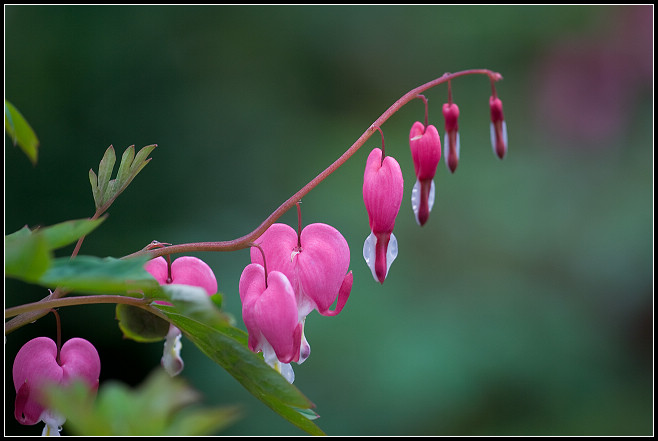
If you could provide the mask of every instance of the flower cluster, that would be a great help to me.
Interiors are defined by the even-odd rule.
[[[363,189],[364,204],[369,218],[371,233],[364,242],[363,256],[375,280],[383,284],[391,265],[398,253],[398,245],[393,229],[401,204],[404,182],[399,164],[392,156],[384,156],[383,147],[373,149],[369,155],[365,167]],[[436,126],[427,123],[427,101],[424,96],[418,95],[425,101],[425,124],[418,121],[413,123],[409,136],[409,144],[416,177],[411,196],[411,205],[417,223],[422,227],[428,221],[430,212],[433,208],[436,192],[434,179],[441,156],[441,139]],[[445,162],[450,172],[454,173],[458,165],[460,150],[460,141],[458,125],[459,108],[452,100],[452,93],[449,81],[448,86],[448,101],[442,108],[445,125]],[[507,151],[507,137],[506,124],[503,116],[501,100],[497,97],[492,79],[493,94],[490,98],[491,128],[491,140],[494,153],[502,159]]]
[[[324,223],[314,223],[302,228],[300,207],[297,201],[299,222],[297,231],[283,223],[272,223],[260,237],[249,235],[240,240],[231,241],[232,249],[250,247],[250,261],[240,275],[239,288],[243,320],[248,333],[247,348],[256,353],[263,353],[264,360],[292,384],[295,377],[291,363],[301,364],[310,356],[311,348],[305,333],[306,319],[314,310],[324,316],[335,316],[341,313],[351,293],[353,283],[348,242],[337,229]],[[100,369],[99,354],[91,343],[81,338],[70,339],[63,346],[44,336],[26,342],[15,357],[12,374],[16,392],[15,417],[21,424],[33,425],[41,421],[45,423],[44,434],[58,435],[65,418],[46,404],[44,390],[51,385],[65,385],[81,379],[93,393],[98,389]],[[394,157],[385,153],[383,131],[375,125],[382,135],[382,146],[371,150],[366,160],[362,190],[370,231],[363,245],[363,257],[376,282],[383,284],[398,253],[398,242],[393,232],[404,195],[404,181],[402,169]],[[422,98],[425,104],[425,120],[413,122],[409,134],[409,146],[416,179],[411,192],[411,206],[418,226],[425,226],[435,203],[436,187],[434,180],[442,154],[441,137],[436,126],[428,123],[427,99],[416,92],[421,88],[409,92],[395,109],[414,98]],[[471,73],[486,73],[491,80],[492,94],[489,100],[491,123],[491,141],[494,154],[503,160],[508,148],[507,132],[502,105],[493,83],[503,77],[490,71],[472,70],[437,79],[422,86],[422,91],[448,80],[448,100],[442,107],[444,122],[444,156],[446,165],[451,174],[456,171],[460,157],[459,108],[453,101],[450,78]],[[146,263],[143,268],[161,285],[185,285],[201,288],[209,297],[217,293],[217,280],[211,268],[202,260],[189,256],[180,257],[172,262],[169,255],[177,251],[171,250],[163,257],[156,257]],[[170,323],[160,364],[172,376],[178,375],[185,366],[181,357],[181,330]],[[165,245],[154,241],[145,251]],[[290,208],[299,198],[296,194],[286,208]],[[333,171],[341,164],[337,160],[328,170]],[[100,162],[106,168],[115,159]],[[214,250],[227,250],[220,243]],[[315,186],[323,178],[312,181]]]

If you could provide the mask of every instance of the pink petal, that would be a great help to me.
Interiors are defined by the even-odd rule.
[[[302,251],[296,256],[298,269],[297,273],[303,293],[313,301],[321,314],[325,314],[329,309],[336,299],[346,274],[349,268],[350,258],[349,247],[344,237],[334,228],[326,224],[316,223],[304,227],[301,236]]]
[[[100,371],[100,360],[97,352],[92,344],[82,338],[73,338],[64,343],[60,351],[60,359],[61,367],[57,362],[57,348],[54,341],[46,337],[38,337],[27,342],[19,351],[14,361],[12,374],[17,397],[15,405],[15,415],[19,423],[31,425],[40,421],[44,407],[39,403],[44,399],[41,395],[41,390],[46,383],[66,384],[75,379],[81,379],[88,383],[92,390],[97,390]]]
[[[403,196],[403,179],[400,167],[396,160],[390,156],[386,156],[382,163],[382,151],[378,148],[374,148],[368,157],[364,174],[363,194],[365,206],[369,216],[370,228],[376,233],[392,232]]]
[[[168,272],[167,262],[164,257],[160,256],[150,260],[145,264],[145,268],[158,282],[161,285],[167,284]]]
[[[12,373],[14,385],[17,392],[17,397],[15,405],[15,416],[20,424],[31,425],[38,423],[44,408],[39,401],[43,399],[40,395],[40,389],[45,382],[61,383],[63,374],[61,367],[56,363],[57,349],[54,341],[46,337],[38,337],[29,341],[19,350],[14,361]]]
[[[419,122],[415,122],[412,126],[409,137],[410,148],[414,165],[416,176],[420,180],[432,179],[436,173],[436,169],[441,157],[441,144],[440,137],[436,128],[434,125],[428,125],[426,129],[423,124]]]
[[[67,383],[74,379],[83,379],[94,391],[98,388],[101,365],[98,353],[94,346],[87,340],[80,338],[72,338],[64,343],[60,351],[60,357],[61,367],[63,371],[63,381]]]
[[[204,288],[209,296],[216,294],[218,289],[217,280],[210,266],[200,259],[192,256],[182,256],[173,261],[171,269],[172,279],[172,283],[185,285],[196,286]]]
[[[264,268],[260,265],[252,263],[246,267],[242,274],[239,286],[240,294],[243,304],[243,319],[249,333],[249,345],[251,350],[257,351],[262,349],[264,339],[270,344],[276,353],[278,359],[283,363],[288,363],[299,360],[302,335],[302,323],[298,322],[297,306],[295,298],[295,294],[289,281],[283,273],[276,271],[269,272],[267,279],[267,288],[265,288],[264,277]]]

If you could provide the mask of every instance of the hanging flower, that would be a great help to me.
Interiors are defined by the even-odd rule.
[[[417,179],[412,191],[412,208],[414,212],[417,223],[422,226],[426,223],[433,205],[435,197],[435,186],[433,178],[435,176],[438,163],[441,157],[441,146],[440,137],[435,126],[431,125],[425,127],[422,123],[417,121],[412,126],[409,137],[409,142],[416,175]]]
[[[445,124],[444,129],[445,127],[444,143],[445,147],[445,159],[446,165],[453,174],[457,167],[460,153],[460,138],[458,128],[459,107],[452,102],[443,104],[443,112]]]
[[[349,247],[344,237],[334,227],[321,223],[308,224],[299,234],[290,226],[280,223],[274,223],[256,242],[264,253],[268,271],[280,271],[288,278],[294,290],[297,303],[299,321],[304,325],[307,315],[314,310],[325,316],[339,315],[350,295],[353,279],[352,272],[348,272],[350,257]],[[299,362],[300,364],[310,355],[310,345],[303,334]],[[259,249],[251,247],[251,263],[263,264],[263,255]],[[336,306],[332,311],[330,308],[336,300]]]
[[[503,159],[507,151],[508,147],[507,132],[506,123],[504,119],[502,102],[498,97],[490,96],[490,107],[491,119],[490,130],[492,147],[495,154],[501,159]]]
[[[58,435],[66,419],[55,411],[44,406],[43,388],[53,384],[65,386],[76,380],[81,380],[88,385],[90,391],[94,392],[98,389],[100,369],[100,358],[94,346],[86,340],[81,338],[73,338],[65,342],[58,353],[57,345],[52,339],[45,337],[37,337],[27,342],[19,351],[15,358],[12,371],[14,386],[17,394],[15,404],[15,417],[19,423],[26,425],[33,425],[42,420],[45,424],[43,435]]]
[[[299,361],[303,325],[299,322],[297,305],[294,291],[287,277],[279,271],[270,271],[266,277],[264,267],[258,264],[252,263],[244,269],[239,282],[239,291],[242,304],[243,319],[248,332],[248,348],[257,353],[262,351],[266,362],[284,376],[291,384],[294,380],[294,372],[289,363]]]
[[[161,285],[172,284],[179,284],[200,287],[204,289],[209,296],[214,295],[218,289],[216,278],[211,268],[204,261],[192,256],[183,256],[174,260],[170,266],[163,256],[155,258],[146,263],[145,268]],[[183,333],[176,326],[171,325],[165,340],[163,355],[161,363],[165,370],[172,376],[178,375],[184,369],[184,363],[180,353],[182,346],[181,338]],[[168,302],[156,301],[161,304],[169,304]]]
[[[391,265],[397,254],[397,240],[392,232],[395,224],[395,219],[399,211],[403,195],[403,178],[399,164],[393,157],[387,156],[382,159],[383,153],[380,148],[374,148],[368,157],[364,173],[363,196],[368,215],[371,232],[364,243],[363,256],[372,273],[375,280],[383,284]]]

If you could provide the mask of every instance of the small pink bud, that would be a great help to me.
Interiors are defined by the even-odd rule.
[[[397,240],[392,233],[402,200],[404,187],[402,173],[398,162],[390,156],[386,156],[382,161],[382,149],[374,148],[367,159],[364,175],[363,194],[365,206],[368,214],[371,233],[364,243],[364,257],[376,280],[383,284],[393,259],[397,256]]]
[[[437,166],[441,156],[441,146],[440,137],[436,128],[433,124],[426,127],[421,122],[415,122],[412,126],[409,137],[409,142],[417,180],[412,191],[412,208],[414,212],[417,223],[422,226],[427,222],[431,210],[433,206],[435,195],[435,188],[433,179],[436,173]]]
[[[491,123],[490,127],[492,147],[495,154],[501,159],[503,159],[507,151],[508,147],[507,132],[506,123],[504,119],[502,102],[498,97],[491,96],[490,99]]]
[[[445,128],[444,143],[446,147],[445,154],[445,161],[448,168],[452,174],[456,170],[458,163],[460,152],[460,139],[458,129],[458,125],[459,109],[457,105],[453,103],[445,103],[443,106],[443,112],[445,123]]]

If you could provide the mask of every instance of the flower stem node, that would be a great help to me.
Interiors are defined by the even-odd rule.
[[[382,284],[387,276],[392,262],[397,255],[397,241],[392,234],[395,224],[395,220],[401,205],[404,184],[401,169],[397,161],[389,155],[382,159],[382,149],[374,148],[367,159],[364,175],[363,194],[364,202],[368,215],[371,232],[364,244],[364,258],[372,273],[375,280]]]
[[[43,431],[43,435],[58,435],[65,420],[63,416],[44,406],[43,388],[53,385],[65,386],[76,380],[81,380],[88,385],[90,391],[95,393],[98,388],[100,371],[100,358],[94,346],[87,340],[80,338],[73,338],[65,342],[58,351],[57,345],[52,339],[45,337],[37,337],[27,342],[19,351],[14,361],[12,373],[16,393],[15,408],[15,418],[20,424],[33,425],[42,420],[46,425]]]

